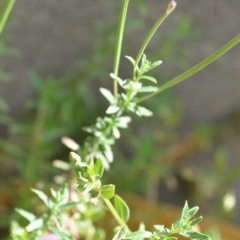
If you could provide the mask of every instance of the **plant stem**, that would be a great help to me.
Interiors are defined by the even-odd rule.
[[[125,225],[125,223],[121,218],[115,209],[110,200],[107,199],[103,199],[106,205],[112,214],[118,224],[121,226]]]
[[[124,0],[121,11],[120,15],[120,19],[118,29],[116,46],[115,51],[114,61],[113,72],[116,76],[118,76],[119,66],[121,53],[123,37],[125,24],[129,0]],[[114,80],[114,85],[113,90],[116,101],[117,100],[118,90],[118,84],[116,80]]]
[[[136,79],[136,69],[139,62],[148,44],[157,30],[164,21],[173,10],[174,10],[175,6],[173,7],[170,5],[171,3],[168,6],[168,7],[164,14],[159,18],[150,31],[144,41],[137,55],[134,67],[133,72],[134,79]]]
[[[12,9],[15,2],[15,0],[8,0],[8,1],[4,10],[3,9],[3,13],[0,19],[0,35],[2,32],[8,17]]]
[[[156,92],[149,94],[141,98],[136,101],[137,103],[142,102],[152,97],[169,88],[185,80],[198,72],[217,59],[233,47],[240,42],[240,35],[238,35],[217,51],[207,58],[196,65],[190,69],[181,74],[164,84],[160,87],[158,89]]]

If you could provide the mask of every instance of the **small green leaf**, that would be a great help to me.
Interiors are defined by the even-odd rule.
[[[128,229],[129,228],[125,225],[123,226],[115,228],[117,229],[117,230],[115,234],[113,239],[111,240],[118,240],[125,239],[123,238],[127,235]]]
[[[94,173],[97,177],[97,179],[100,179],[102,176],[104,171],[104,167],[101,159],[97,159],[96,163],[94,165],[93,169]]]
[[[145,87],[141,87],[138,91],[139,92],[154,92],[158,90],[158,87],[148,86],[143,86]]]
[[[181,219],[176,220],[173,224],[172,223],[171,230],[173,230],[177,228],[181,225]]]
[[[142,230],[138,230],[140,231],[133,232],[124,237],[124,239],[136,239],[140,240],[141,238],[141,240],[145,238],[151,238],[152,234],[151,232]]]
[[[111,114],[116,113],[119,109],[119,107],[115,105],[111,105],[111,107],[110,105],[106,111],[107,114]]]
[[[116,195],[114,197],[114,205],[117,212],[122,220],[126,223],[129,219],[130,215],[130,211],[129,208],[125,202],[120,196]]]
[[[26,219],[30,222],[34,221],[36,218],[37,217],[33,214],[29,212],[22,209],[17,209],[19,208],[15,209],[16,211],[17,212]]]
[[[148,71],[153,69],[162,64],[162,61],[160,60],[158,61],[157,61],[153,63],[149,66]]]
[[[180,220],[185,222],[187,221],[196,214],[199,209],[199,207],[197,207],[197,206],[190,209],[189,208],[187,202],[186,202],[182,211],[181,218]]]
[[[43,219],[36,219],[30,223],[26,228],[27,231],[30,232],[31,232],[37,229],[42,228],[43,224]]]
[[[170,233],[170,230],[163,225],[156,225],[153,227],[161,233],[166,233],[166,234]]]
[[[124,82],[124,81],[113,73],[111,73],[110,76],[113,80],[115,80],[120,84],[118,85],[123,86]]]
[[[59,206],[59,210],[64,210],[73,208],[82,203],[80,202],[82,201],[78,201],[76,202],[69,202]]]
[[[132,57],[128,56],[124,56],[132,63],[133,67],[135,65],[135,61]]]
[[[53,204],[51,200],[50,200],[46,194],[39,190],[35,189],[31,189],[31,191],[32,191],[38,195],[38,196],[44,203],[49,209],[51,209]]]
[[[143,75],[142,74],[141,79],[144,79],[150,81],[154,83],[158,83],[157,82],[155,78],[150,76]]]
[[[115,190],[115,186],[111,184],[109,185],[105,185],[101,187],[101,197],[105,199],[110,199],[114,196]]]
[[[52,188],[50,190],[53,197],[53,198],[57,198],[58,195],[56,191]]]
[[[117,120],[117,126],[120,128],[127,128],[129,123],[131,122],[131,117],[127,116],[121,116],[123,117],[119,117]]]
[[[100,91],[104,97],[108,100],[110,104],[114,104],[115,103],[115,99],[111,92],[107,89],[103,88],[100,88]]]
[[[114,157],[111,149],[108,145],[103,146],[106,148],[102,151],[104,151],[104,155],[105,155],[107,159],[110,163],[113,162]]]
[[[144,107],[140,106],[137,106],[136,114],[139,116],[144,116],[148,117],[153,115],[153,113],[149,110]]]
[[[147,59],[146,55],[144,53],[142,56],[141,63],[141,67],[140,68],[142,69],[146,63]]]
[[[189,222],[188,221],[189,226],[192,226],[190,227],[194,226],[202,221],[203,217],[201,215],[200,217]]]
[[[95,186],[94,183],[87,183],[82,187],[80,188],[80,186],[78,186],[78,190],[79,189],[81,189],[83,193],[87,193],[91,191]]]
[[[191,231],[182,233],[180,232],[179,234],[185,237],[186,237],[196,240],[211,240],[211,238],[207,235],[200,233],[196,232],[192,232]]]
[[[95,156],[96,158],[100,158],[101,159],[105,169],[108,170],[109,170],[110,167],[108,159],[107,159],[100,151],[96,153]]]

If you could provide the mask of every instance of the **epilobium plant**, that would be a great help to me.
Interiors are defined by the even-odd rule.
[[[15,209],[21,215],[30,223],[25,227],[21,227],[16,221],[12,222],[11,237],[14,240],[39,240],[62,239],[66,240],[87,239],[100,240],[105,238],[105,234],[103,230],[95,227],[94,222],[101,218],[106,208],[111,213],[116,222],[116,226],[113,232],[113,240],[128,239],[142,240],[143,239],[153,239],[172,240],[177,239],[178,234],[190,239],[201,240],[207,240],[211,237],[195,231],[192,228],[201,221],[202,217],[193,218],[198,211],[198,207],[189,208],[187,202],[185,203],[180,218],[174,222],[170,228],[160,225],[155,225],[153,232],[145,230],[144,224],[140,224],[138,230],[131,230],[128,224],[130,217],[130,210],[126,202],[119,196],[115,192],[115,186],[112,184],[107,184],[103,183],[103,175],[105,170],[109,170],[114,157],[112,147],[115,142],[120,136],[120,129],[127,128],[131,120],[129,113],[147,117],[152,116],[152,111],[138,104],[149,98],[181,82],[197,72],[215,60],[239,42],[240,42],[240,35],[235,38],[215,53],[194,67],[159,87],[156,86],[157,82],[155,78],[149,75],[150,70],[154,69],[162,63],[161,61],[151,62],[144,53],[148,44],[159,27],[167,17],[176,7],[176,2],[172,0],[163,15],[159,18],[150,31],[143,43],[135,59],[126,55],[127,60],[132,64],[133,68],[132,74],[126,79],[122,79],[118,74],[121,52],[121,48],[129,0],[123,0],[119,24],[113,69],[113,71],[110,75],[114,82],[113,93],[109,89],[101,88],[100,91],[109,103],[109,105],[106,111],[106,116],[97,118],[95,125],[83,129],[90,134],[81,147],[72,140],[66,137],[62,137],[62,143],[71,149],[70,156],[70,163],[68,164],[59,160],[53,161],[55,166],[67,172],[65,179],[62,179],[62,186],[57,190],[51,189],[51,197],[41,191],[36,189],[31,190],[44,202],[44,207],[40,209],[38,214],[34,214],[21,209]],[[117,90],[121,87],[121,93]]]

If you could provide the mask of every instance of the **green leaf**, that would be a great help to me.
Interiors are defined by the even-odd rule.
[[[155,78],[150,76],[143,75],[142,74],[141,79],[144,79],[150,81],[154,83],[158,83],[157,82]]]
[[[27,231],[30,232],[35,231],[33,230],[39,229],[43,227],[43,219],[36,219],[30,223],[26,228]]]
[[[145,64],[146,64],[147,58],[145,54],[143,54],[142,57],[141,61],[141,65],[140,69],[144,68]]]
[[[157,61],[153,63],[149,66],[148,71],[153,69],[162,64],[162,61],[160,60],[158,61]]]
[[[190,227],[194,226],[202,221],[203,217],[201,215],[200,217],[189,222],[188,223]]]
[[[153,115],[153,113],[149,110],[146,108],[141,106],[137,106],[137,109],[135,113],[139,116],[144,116],[148,117]]]
[[[104,97],[108,100],[110,104],[114,104],[115,103],[115,99],[111,92],[107,89],[103,88],[100,88],[100,91]]]
[[[136,239],[140,240],[141,238],[141,240],[145,238],[151,238],[152,234],[151,232],[142,230],[138,230],[140,231],[133,232],[124,237],[124,239]]]
[[[182,212],[181,216],[181,220],[186,222],[187,221],[196,214],[199,209],[199,207],[197,207],[197,206],[190,209],[189,209],[187,201],[186,201],[183,209]]]
[[[63,204],[58,207],[59,210],[64,210],[73,208],[77,206],[82,203],[81,201],[78,201],[74,202],[70,202]]]
[[[114,205],[117,212],[122,220],[126,223],[129,219],[130,215],[130,211],[129,208],[125,202],[120,196],[116,195],[114,197]]]
[[[31,189],[31,191],[32,191],[38,195],[38,196],[44,203],[49,209],[51,209],[53,205],[52,201],[50,200],[46,194],[39,190],[35,189]]]
[[[106,145],[104,145],[105,149],[103,150],[104,154],[105,155],[107,159],[110,163],[114,161],[113,160],[114,158],[113,153],[110,146]]]
[[[196,206],[192,208],[188,211],[188,215],[189,219],[192,217],[198,212],[199,208],[200,207]]]
[[[18,209],[18,208],[14,210],[17,212],[26,219],[30,222],[34,221],[36,218],[37,217],[33,214],[29,212],[22,209]]]
[[[106,111],[107,114],[111,114],[116,113],[119,109],[119,107],[115,105],[111,105],[111,107],[110,105]]]
[[[190,239],[197,240],[210,240],[212,239],[208,236],[204,234],[196,232],[192,232],[190,231],[188,232],[183,232],[185,233],[180,232],[179,234],[185,237],[192,238]]]
[[[161,233],[169,234],[170,232],[170,230],[163,225],[154,225],[155,230],[156,229]]]
[[[135,61],[132,57],[128,56],[124,56],[132,63],[133,67],[135,65]]]
[[[109,170],[110,167],[108,159],[104,156],[106,155],[104,155],[100,152],[97,152],[95,155],[96,158],[100,158],[102,161],[103,165],[106,170]]]
[[[124,82],[124,81],[113,73],[111,73],[110,76],[113,80],[115,80],[120,84],[118,85],[123,86]]]
[[[145,87],[141,87],[138,91],[139,92],[154,92],[158,90],[158,87],[148,86],[143,86]]]
[[[127,116],[121,116],[123,117],[119,117],[117,120],[117,126],[120,128],[127,128],[129,123],[131,122],[131,117]]]
[[[127,235],[128,229],[129,228],[125,225],[123,226],[115,228],[117,229],[117,230],[115,234],[113,239],[111,240],[118,240],[125,239],[123,238]]]
[[[96,174],[98,180],[99,179],[102,177],[104,171],[104,167],[101,159],[97,159],[96,163],[95,163],[93,168],[94,174],[95,176]]]
[[[181,219],[178,219],[172,224],[171,229],[172,230],[173,230],[177,228],[181,225]]]
[[[105,199],[110,199],[114,196],[115,190],[115,186],[111,184],[109,185],[105,185],[101,187],[101,197]]]
[[[53,197],[53,198],[57,198],[58,194],[52,187],[50,190]]]

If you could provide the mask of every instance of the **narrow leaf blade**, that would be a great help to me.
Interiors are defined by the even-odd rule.
[[[122,220],[126,223],[129,219],[130,215],[130,211],[129,208],[125,202],[120,196],[116,195],[114,197],[114,205],[117,212]]]

